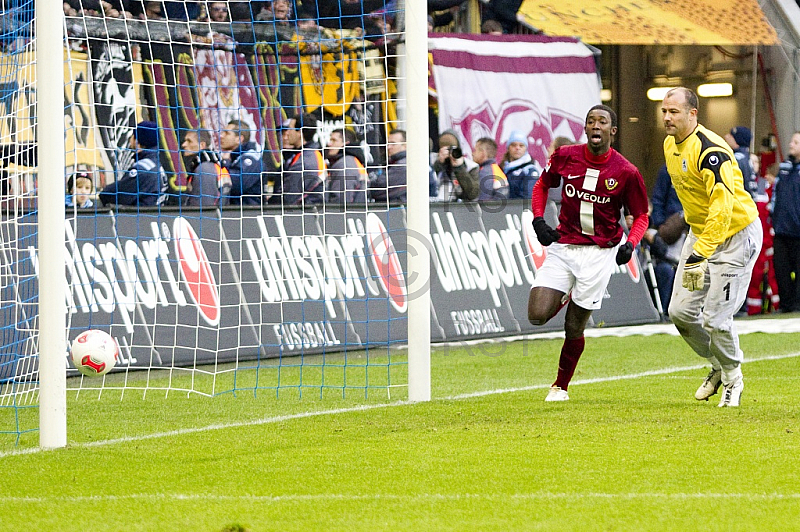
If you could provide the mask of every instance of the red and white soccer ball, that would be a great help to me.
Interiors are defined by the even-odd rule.
[[[71,348],[71,354],[74,367],[84,375],[92,377],[105,375],[114,367],[119,357],[119,348],[115,339],[109,334],[101,330],[94,329],[85,331],[78,335],[72,343]]]

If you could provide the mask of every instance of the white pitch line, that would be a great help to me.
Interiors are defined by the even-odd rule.
[[[191,434],[216,430],[264,425],[299,419],[329,415],[333,415],[415,404],[409,401],[397,401],[390,403],[384,403],[343,408],[282,415],[256,420],[232,423],[214,424],[202,427],[195,427],[156,433],[84,443],[71,444],[66,448],[91,448],[161,438]],[[665,368],[636,373],[576,380],[570,386],[610,382],[703,369],[708,365],[693,365],[687,366]],[[550,384],[539,384],[529,386],[489,390],[436,398],[434,400],[460,400],[485,396],[549,388]],[[49,451],[58,451],[63,449],[52,449],[30,448],[29,449],[0,452],[0,459],[10,456],[33,454]],[[800,357],[800,352],[769,356],[747,360],[746,362],[755,362]]]
[[[672,367],[646,371],[637,373],[575,380],[570,383],[570,386],[620,381],[645,377],[652,376],[669,374],[708,368],[708,364],[695,365],[678,367]],[[539,384],[524,387],[500,389],[466,393],[448,397],[440,398],[443,400],[456,400],[493,395],[498,394],[550,388],[551,384]],[[800,352],[768,356],[746,360],[745,363],[752,362],[773,360],[800,357]]]
[[[184,501],[221,502],[242,502],[267,503],[329,501],[400,501],[409,502],[477,500],[551,500],[620,499],[629,500],[642,499],[689,500],[718,499],[733,499],[753,501],[793,500],[800,499],[800,493],[724,493],[720,492],[704,493],[658,493],[650,492],[606,493],[602,492],[574,493],[535,492],[536,493],[455,493],[449,494],[433,493],[405,495],[397,494],[339,494],[333,493],[282,495],[243,495],[239,496],[210,494],[150,493],[119,495],[28,497],[0,497],[0,503],[30,504],[73,503],[113,502],[134,500],[156,502],[161,501],[180,502]]]

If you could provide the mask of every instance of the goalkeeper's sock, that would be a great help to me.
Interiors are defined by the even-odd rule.
[[[742,377],[741,365],[736,365],[738,366],[726,368],[724,366],[722,369],[722,383],[726,386],[738,382]]]
[[[554,384],[564,390],[567,390],[585,346],[585,336],[572,339],[565,339],[560,356],[557,378]]]

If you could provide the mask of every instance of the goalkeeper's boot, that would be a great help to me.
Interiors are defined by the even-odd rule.
[[[739,407],[741,395],[744,387],[743,382],[743,378],[740,377],[733,382],[724,386],[721,399],[717,407]]]
[[[567,390],[561,389],[559,386],[553,385],[550,389],[546,398],[545,397],[545,402],[550,402],[569,401]]]
[[[722,375],[721,370],[712,368],[708,375],[702,384],[697,390],[694,397],[698,400],[708,400],[709,398],[717,393],[722,383],[721,379]]]

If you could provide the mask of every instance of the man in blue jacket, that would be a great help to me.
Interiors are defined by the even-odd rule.
[[[780,312],[800,312],[800,132],[795,132],[792,136],[789,147],[789,158],[780,164],[772,199],[772,223],[774,231],[774,255],[773,259],[780,300]]]
[[[260,205],[262,201],[262,157],[255,142],[251,142],[250,130],[247,124],[239,120],[230,120],[220,135],[220,146],[223,153],[225,167],[229,171],[231,180],[230,199],[230,205]]]
[[[371,177],[369,184],[369,196],[377,202],[398,203],[405,203],[407,198],[407,179],[406,170],[407,162],[406,149],[407,135],[405,130],[395,129],[389,133],[387,140],[387,154],[388,158],[386,171],[377,173]]]
[[[145,121],[139,123],[129,141],[129,148],[136,150],[132,166],[118,179],[106,186],[98,195],[104,205],[114,204],[128,206],[155,206],[163,204],[167,196],[168,183],[166,173],[160,163],[158,149],[159,140],[158,127],[155,122]]]
[[[743,175],[744,185],[746,191],[754,198],[757,193],[758,184],[750,160],[750,146],[752,138],[752,134],[749,128],[742,126],[738,126],[731,129],[729,133],[724,136],[724,138],[733,151],[738,165]]]

